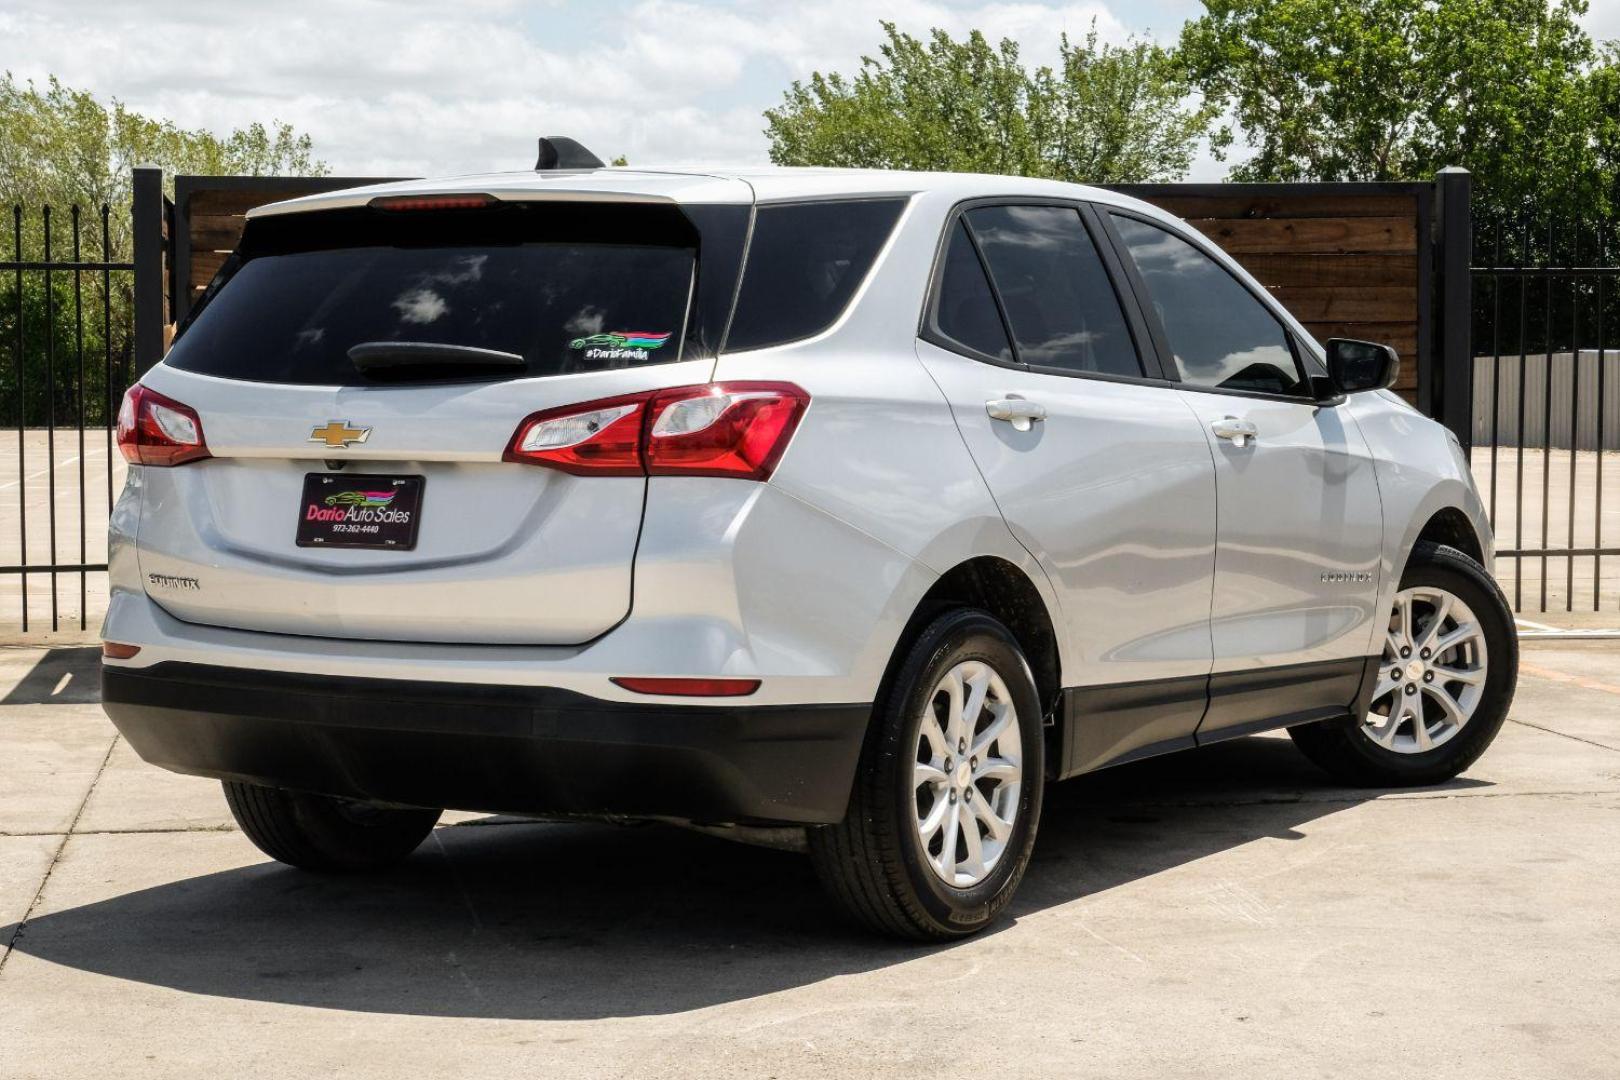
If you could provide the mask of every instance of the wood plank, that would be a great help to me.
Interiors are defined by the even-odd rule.
[[[1336,337],[1370,341],[1393,346],[1405,362],[1410,360],[1414,365],[1417,351],[1417,327],[1415,323],[1304,322],[1305,328],[1320,342]]]
[[[255,207],[294,198],[326,189],[313,186],[306,188],[295,186],[279,186],[272,189],[241,189],[237,188],[197,190],[190,195],[188,213],[194,217],[201,215],[240,215]]]
[[[1294,316],[1304,322],[1387,322],[1416,321],[1418,298],[1415,289],[1400,287],[1335,288],[1301,287],[1279,287],[1269,290]]]
[[[224,263],[228,256],[227,252],[194,252],[192,256],[188,283],[194,288],[206,287]]]
[[[237,215],[201,215],[193,214],[190,223],[190,241],[193,252],[214,251],[230,251],[235,249],[239,242],[246,223],[246,217]]]
[[[1416,217],[1417,200],[1415,195],[1383,194],[1361,195],[1288,195],[1253,197],[1239,195],[1193,196],[1157,196],[1144,200],[1182,218],[1231,219],[1371,217]]]
[[[1415,217],[1366,217],[1361,218],[1266,219],[1260,220],[1197,220],[1189,222],[1229,253],[1344,253],[1417,252],[1417,234]]]
[[[1302,254],[1240,253],[1233,257],[1262,283],[1268,286],[1329,286],[1362,287],[1375,286],[1416,288],[1418,276],[1417,254]]]

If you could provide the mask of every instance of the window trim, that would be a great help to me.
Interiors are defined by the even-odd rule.
[[[1161,230],[1189,244],[1208,258],[1250,296],[1277,324],[1293,358],[1302,384],[1308,387],[1312,377],[1304,361],[1300,344],[1291,326],[1276,312],[1273,298],[1258,292],[1230,269],[1224,260],[1229,257],[1195,231],[1171,227],[1164,221],[1128,208],[1104,204],[1106,211],[1098,214],[1122,265],[1161,358],[1161,369],[1166,379],[1179,388],[1196,392],[1326,406],[1336,402],[1321,400],[1309,394],[1285,394],[1238,388],[1199,385],[1182,381],[1162,320],[1153,306],[1151,294],[1128,246],[1112,222],[1113,217],[1127,218]]]
[[[1169,386],[1176,384],[1164,376],[1157,345],[1150,337],[1148,324],[1142,319],[1134,296],[1120,286],[1120,268],[1108,233],[1100,233],[1091,204],[1084,200],[1034,196],[996,195],[964,199],[951,206],[939,235],[917,333],[917,337],[943,350],[992,366],[1040,374],[1121,383]],[[1074,210],[1095,249],[1127,327],[1142,370],[1142,375],[1126,375],[1029,364],[1019,358],[1019,347],[1005,311],[1005,305],[970,222],[964,216],[974,209],[995,206],[1052,206]],[[1014,359],[1009,362],[983,353],[945,335],[938,327],[937,320],[946,252],[958,221],[967,233],[997,308]]]

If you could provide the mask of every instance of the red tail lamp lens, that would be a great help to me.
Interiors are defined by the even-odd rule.
[[[129,462],[148,466],[169,467],[211,457],[196,410],[137,383],[126,392],[119,413],[116,439],[121,452]]]
[[[809,394],[793,384],[774,382],[729,382],[659,391],[589,402],[536,413],[524,419],[508,444],[504,460],[548,466],[578,475],[609,475],[718,476],[763,481],[768,479],[785,451],[809,403]]]

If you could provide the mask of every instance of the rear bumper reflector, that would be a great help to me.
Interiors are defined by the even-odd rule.
[[[746,696],[755,692],[762,682],[757,679],[722,678],[690,678],[614,677],[609,680],[624,689],[637,693],[652,695],[716,697]]]

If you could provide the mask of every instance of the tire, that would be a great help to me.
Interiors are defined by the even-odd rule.
[[[360,873],[388,868],[404,860],[428,836],[440,816],[440,810],[379,808],[333,797],[284,790],[224,780],[223,789],[230,811],[245,835],[265,854],[280,862],[311,871],[338,873]]]
[[[1390,678],[1400,675],[1394,689],[1384,696],[1375,691],[1372,709],[1366,716],[1353,716],[1292,728],[1288,732],[1304,755],[1344,784],[1368,787],[1411,787],[1431,785],[1451,780],[1475,762],[1487,749],[1504,723],[1515,689],[1518,664],[1518,644],[1510,608],[1495,581],[1480,564],[1461,551],[1448,546],[1421,543],[1414,548],[1400,583],[1398,600],[1412,590],[1440,590],[1463,602],[1484,638],[1485,678],[1471,713],[1442,741],[1431,737],[1424,715],[1443,717],[1450,715],[1436,705],[1426,684],[1416,683],[1401,670],[1404,659],[1392,645],[1386,646],[1379,676],[1379,688],[1391,685]],[[1421,703],[1414,718],[1391,725],[1386,719],[1402,699]],[[1454,683],[1441,689],[1458,702],[1471,690],[1466,684]],[[1456,663],[1462,652],[1435,653],[1434,662]],[[1384,746],[1373,733],[1384,730],[1391,746],[1403,746],[1404,752]],[[1444,685],[1445,667],[1424,673]],[[1390,616],[1392,625],[1399,622],[1400,604]],[[1419,738],[1435,742],[1431,749],[1422,749]],[[1390,642],[1405,640],[1397,629]],[[1426,610],[1431,621],[1437,609],[1431,605]],[[1425,725],[1420,737],[1417,723]]]
[[[1038,694],[1027,661],[1013,636],[1000,622],[979,610],[953,610],[934,619],[908,648],[878,698],[855,778],[848,811],[842,823],[809,831],[809,847],[818,875],[835,902],[858,922],[879,933],[912,940],[937,941],[966,937],[988,926],[1011,899],[1025,872],[1037,831],[1044,778],[1044,735]],[[951,696],[941,680],[963,676],[963,716],[974,686],[985,683],[988,707],[957,728],[959,749],[969,727],[983,747],[977,755],[968,739],[968,762],[941,757],[936,748],[948,728]],[[1002,698],[1012,705],[1013,717],[989,739]],[[987,823],[1017,809],[999,840]],[[938,811],[942,824],[926,839],[924,819]],[[953,812],[956,816],[950,856],[943,849]],[[919,767],[931,768],[940,778],[917,780]],[[939,766],[921,766],[924,754]],[[964,816],[973,829],[971,842],[964,826]],[[1021,769],[1014,788],[1011,774]]]

